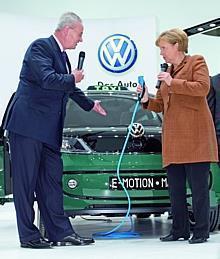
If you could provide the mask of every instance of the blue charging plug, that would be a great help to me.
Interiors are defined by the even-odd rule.
[[[139,102],[143,97],[145,92],[145,83],[144,76],[138,76],[138,82],[142,87],[142,92],[139,94],[138,95]]]

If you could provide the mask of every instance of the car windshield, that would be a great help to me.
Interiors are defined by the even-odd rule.
[[[107,116],[102,116],[93,111],[87,112],[83,110],[74,102],[70,99],[67,104],[66,115],[64,126],[65,128],[86,127],[120,127],[127,126],[131,123],[132,116],[137,100],[132,97],[122,96],[118,95],[96,95],[89,96],[94,100],[100,100],[102,105],[107,112]],[[134,121],[140,123],[145,126],[161,126],[161,117],[157,113],[142,109],[141,105],[139,105]]]

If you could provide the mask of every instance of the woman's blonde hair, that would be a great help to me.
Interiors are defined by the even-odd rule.
[[[187,53],[188,51],[188,37],[186,33],[182,30],[178,28],[173,28],[175,29],[168,30],[161,33],[158,37],[155,42],[156,46],[160,47],[159,46],[159,44],[161,40],[164,40],[169,43],[172,44],[178,43],[178,50]]]

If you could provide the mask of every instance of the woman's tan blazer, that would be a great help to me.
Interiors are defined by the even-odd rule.
[[[168,70],[173,78],[170,87],[164,82],[162,82],[155,99],[151,98],[150,97],[148,105],[143,103],[143,108],[158,112],[163,112],[162,144],[163,166],[165,167],[171,164],[218,161],[216,136],[213,122],[206,98],[210,87],[210,82],[208,70],[206,63],[203,57],[198,55],[193,56],[186,56],[181,64],[172,72],[172,65]]]

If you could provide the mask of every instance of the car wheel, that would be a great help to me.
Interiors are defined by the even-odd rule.
[[[216,207],[211,209],[210,212],[210,232],[214,232],[215,230],[219,229],[220,225],[219,226],[220,220],[220,205],[216,206]],[[194,216],[192,211],[189,211],[189,215],[190,227],[192,231],[195,225],[195,221]]]
[[[220,221],[220,205],[219,205],[213,209],[211,209],[210,214],[210,232],[212,232],[218,229],[218,228]]]

